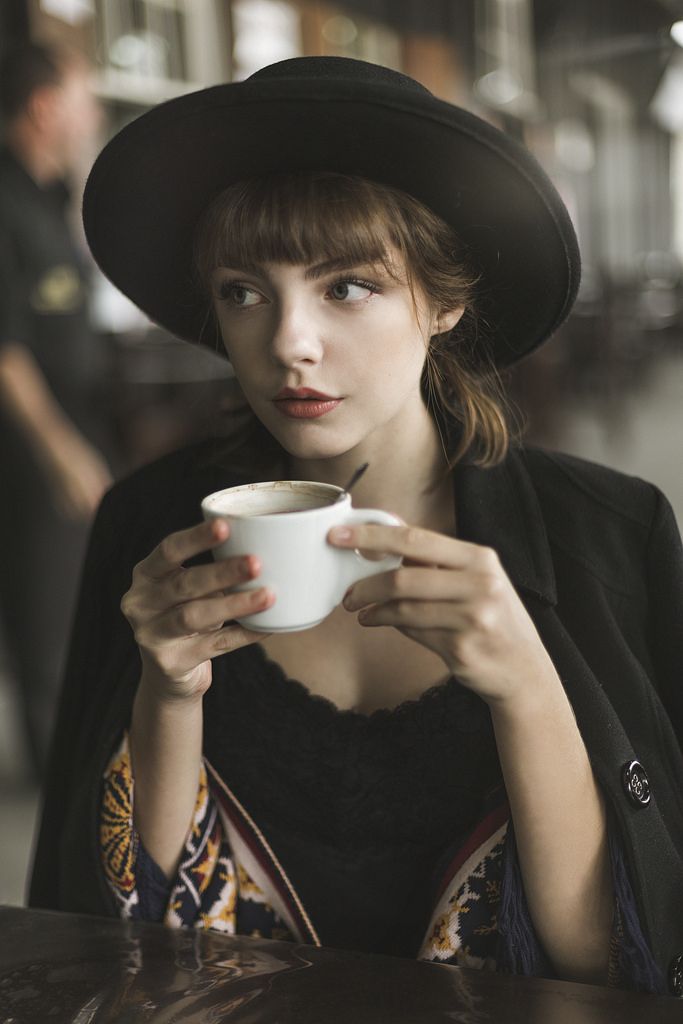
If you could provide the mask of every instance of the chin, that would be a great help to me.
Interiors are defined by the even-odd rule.
[[[310,436],[295,438],[291,436],[284,437],[282,431],[276,433],[268,428],[286,453],[294,459],[309,461],[333,459],[344,455],[355,448],[362,441],[362,437],[351,440],[338,438],[314,438]]]
[[[337,424],[333,430],[322,422],[300,421],[292,420],[290,425],[283,421],[279,414],[275,420],[271,415],[262,415],[252,406],[252,411],[257,415],[263,425],[287,454],[293,458],[308,461],[331,459],[340,457],[362,444],[370,433],[362,433],[357,429],[348,429],[349,425]]]
[[[278,438],[279,442],[284,450],[294,459],[305,461],[314,461],[332,459],[339,457],[345,454],[354,446],[340,444],[336,445],[330,444],[317,444],[306,443],[299,444],[285,443]]]

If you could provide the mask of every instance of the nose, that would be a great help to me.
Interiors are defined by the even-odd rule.
[[[275,320],[271,342],[272,357],[282,366],[290,367],[302,362],[313,364],[319,362],[322,357],[324,347],[319,324],[314,311],[305,296],[294,296],[290,294],[276,305]]]

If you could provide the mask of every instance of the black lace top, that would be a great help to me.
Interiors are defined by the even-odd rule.
[[[415,957],[427,925],[439,863],[445,852],[475,824],[485,795],[503,781],[488,708],[481,699],[453,678],[428,690],[420,698],[368,714],[338,709],[329,699],[312,695],[304,685],[288,677],[259,644],[254,644],[214,660],[214,682],[205,698],[205,754],[261,828],[298,892],[325,946]]]

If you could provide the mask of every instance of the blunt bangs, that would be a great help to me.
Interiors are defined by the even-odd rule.
[[[247,269],[258,263],[273,262],[300,264],[333,261],[346,265],[381,262],[388,273],[396,277],[396,269],[387,253],[387,241],[403,251],[403,238],[396,226],[403,218],[397,204],[391,202],[391,195],[379,194],[371,182],[329,173],[267,176],[236,183],[220,194],[206,210],[198,227],[195,246],[195,262],[203,290],[210,292],[210,274],[218,266],[234,266]]]

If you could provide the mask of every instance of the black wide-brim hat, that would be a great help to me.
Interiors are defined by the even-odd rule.
[[[182,339],[216,344],[205,328],[207,299],[196,288],[191,260],[193,236],[199,216],[215,195],[237,180],[278,171],[299,172],[329,170],[360,176],[399,188],[425,204],[455,229],[480,277],[477,302],[498,367],[510,365],[542,344],[568,316],[581,278],[576,235],[565,206],[550,179],[530,153],[515,140],[472,113],[436,98],[415,80],[379,65],[338,57],[300,57],[276,63],[239,82],[210,87],[161,103],[122,129],[101,151],[87,180],[83,203],[84,230],[94,257],[105,275],[158,325]]]

